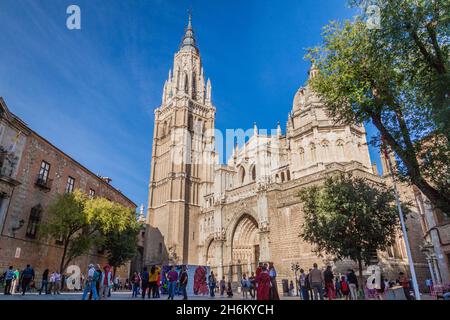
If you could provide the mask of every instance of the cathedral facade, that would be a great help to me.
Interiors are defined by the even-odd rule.
[[[280,125],[269,134],[263,133],[254,123],[253,134],[239,149],[237,145],[227,164],[220,164],[214,147],[215,143],[214,126],[216,109],[211,99],[211,81],[206,79],[190,18],[179,51],[175,54],[173,67],[164,86],[161,106],[155,110],[155,117],[149,195],[144,263],[149,264],[169,263],[174,264],[208,265],[220,277],[225,276],[237,283],[243,273],[255,272],[258,262],[274,262],[280,279],[294,280],[293,266],[297,264],[307,271],[315,261],[318,265],[332,264],[338,272],[354,265],[348,261],[334,263],[331,257],[319,257],[313,251],[313,247],[299,237],[303,221],[301,204],[298,195],[300,189],[324,182],[325,177],[344,172],[363,177],[376,183],[386,182],[388,176],[379,175],[375,166],[371,164],[364,125],[344,125],[333,122],[318,98],[307,85],[296,92],[284,135]],[[374,261],[393,274],[407,269],[407,259],[403,241],[399,235],[398,243],[384,252],[374,253]],[[427,267],[419,248],[412,246],[420,281],[427,276]],[[408,219],[410,238],[419,241],[421,236],[420,223]],[[312,66],[308,77],[314,77],[318,71]]]

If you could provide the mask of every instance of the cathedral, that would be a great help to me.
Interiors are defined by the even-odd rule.
[[[293,266],[297,264],[307,271],[315,261],[321,266],[331,264],[339,272],[353,266],[351,261],[333,262],[332,257],[317,257],[312,246],[301,239],[302,209],[298,194],[302,188],[321,183],[328,176],[339,173],[349,173],[376,182],[386,182],[390,177],[378,173],[376,166],[371,164],[364,125],[345,125],[336,123],[330,118],[320,100],[308,86],[300,87],[295,94],[284,134],[280,124],[271,134],[264,133],[254,124],[252,135],[241,147],[237,146],[226,164],[220,164],[215,149],[215,107],[211,98],[211,81],[206,78],[190,17],[179,50],[174,57],[173,66],[164,85],[161,104],[155,111],[145,250],[143,260],[146,265],[167,263],[209,266],[219,277],[226,276],[237,284],[242,274],[254,272],[259,262],[273,262],[278,272],[278,279],[294,280]],[[384,272],[395,274],[400,270],[407,270],[407,260],[403,241],[400,235],[397,244],[383,252],[374,253],[374,262],[385,268]],[[421,282],[428,268],[418,247],[412,251]],[[409,220],[409,233],[421,235],[420,223]],[[308,77],[314,77],[318,72],[312,65]],[[386,163],[382,157],[384,173]]]

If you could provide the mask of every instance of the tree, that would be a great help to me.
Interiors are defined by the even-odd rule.
[[[315,186],[307,188],[301,191],[299,196],[303,205],[304,219],[300,236],[306,241],[315,246],[315,252],[320,255],[327,254],[334,256],[338,260],[348,258],[358,263],[360,283],[363,284],[363,263],[368,264],[377,250],[384,250],[395,242],[396,236],[399,229],[399,217],[394,201],[395,195],[383,185],[374,186],[368,183],[362,178],[356,178],[349,175],[341,175],[335,178],[327,178],[323,186]],[[405,206],[404,210],[405,216],[408,210]]]
[[[50,237],[59,241],[63,247],[60,263],[60,272],[63,273],[72,261],[76,258],[89,252],[93,247],[101,244],[103,235],[113,231],[121,232],[126,229],[130,221],[129,217],[132,210],[126,209],[115,203],[103,198],[88,199],[85,193],[79,190],[75,190],[74,192],[61,194],[57,196],[48,209],[48,217],[41,227],[41,237],[45,238]]]
[[[127,227],[125,230],[121,231],[114,230],[109,232],[104,236],[105,240],[103,246],[107,251],[107,256],[109,264],[113,267],[113,275],[115,277],[116,269],[132,259],[136,255],[137,251],[138,243],[138,235],[141,229],[141,225],[137,221],[133,220]]]
[[[448,61],[449,52],[448,29],[450,18],[448,1],[385,0],[377,2],[381,9],[381,29],[368,29],[363,17],[356,17],[354,21],[347,21],[342,24],[334,22],[324,28],[323,44],[312,49],[307,56],[315,65],[320,72],[310,80],[310,85],[322,100],[335,121],[348,124],[372,122],[378,130],[380,135],[395,153],[398,160],[397,173],[403,180],[416,185],[431,202],[433,206],[450,215],[450,109],[448,105],[449,82]],[[363,0],[353,0],[352,5],[361,5]]]

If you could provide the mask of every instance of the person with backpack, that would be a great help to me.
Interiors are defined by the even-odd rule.
[[[149,273],[147,267],[145,267],[144,266],[143,271],[141,274],[141,283],[142,295],[142,299],[145,299],[145,297],[147,289],[149,289]],[[150,299],[150,295],[149,293],[149,297]]]
[[[82,296],[82,300],[86,300],[88,293],[92,293],[94,301],[98,299],[96,285],[95,276],[96,272],[95,268],[93,264],[88,265],[88,271],[87,276],[86,283],[84,287],[83,295]]]
[[[345,298],[345,300],[350,300],[350,290],[348,282],[346,281],[346,277],[344,276],[342,276],[340,282],[340,290],[342,294]]]
[[[34,281],[35,273],[32,267],[28,264],[24,270],[23,271],[21,277],[22,291],[22,295],[24,295],[32,281]]]
[[[303,269],[300,269],[299,284],[299,286],[301,294],[301,298],[304,300],[309,300],[309,289],[308,291],[309,284],[308,277],[305,273]]]
[[[11,295],[11,289],[12,283],[15,277],[15,272],[14,274],[13,266],[10,266],[6,272],[4,277],[5,281],[4,294],[7,295]]]
[[[245,273],[244,272],[243,277],[241,280],[241,285],[243,298],[248,299],[248,293],[250,288],[250,284],[248,279],[247,278]]]

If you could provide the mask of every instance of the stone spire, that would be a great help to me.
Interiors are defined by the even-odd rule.
[[[189,17],[188,24],[186,28],[185,34],[183,38],[180,46],[180,50],[187,50],[185,51],[193,50],[198,53],[198,49],[196,44],[196,40],[194,34],[194,32],[192,26],[192,15],[190,11],[189,13]]]

